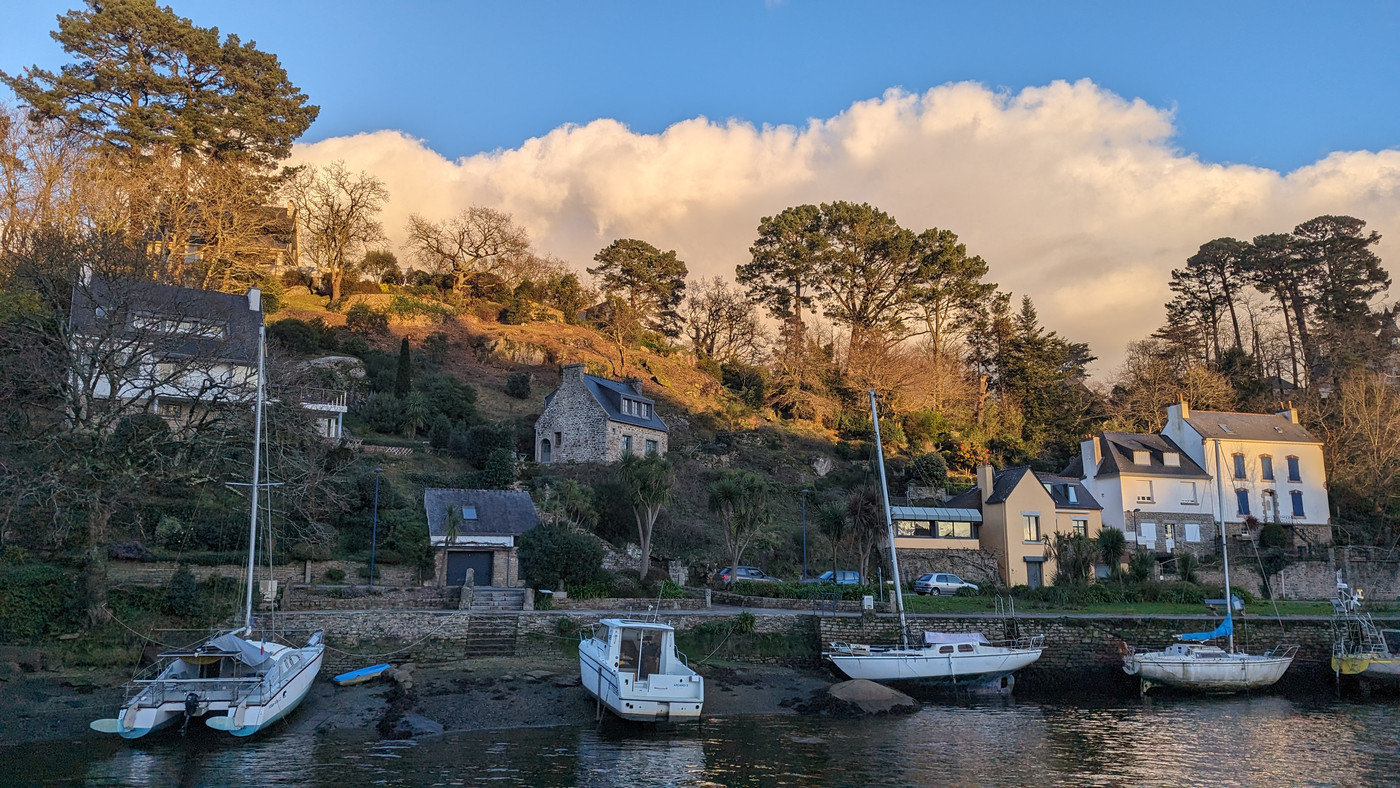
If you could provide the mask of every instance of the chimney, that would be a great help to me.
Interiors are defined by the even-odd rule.
[[[585,368],[584,364],[580,363],[565,364],[561,369],[562,381],[568,381],[572,380],[582,382]]]
[[[1277,415],[1288,419],[1291,423],[1296,425],[1299,424],[1299,420],[1297,410],[1293,407],[1291,402],[1289,402],[1286,409],[1277,413]]]
[[[1093,478],[1096,474],[1097,467],[1100,459],[1099,452],[1099,440],[1097,436],[1091,436],[1080,442],[1081,452],[1082,474],[1084,478]]]
[[[1179,394],[1179,402],[1180,418],[1185,419],[1190,418],[1190,408],[1189,404],[1184,396]]]
[[[250,311],[261,312],[261,292],[259,288],[254,287],[247,290],[247,298]]]
[[[992,493],[994,482],[994,470],[992,466],[988,464],[978,465],[976,472],[978,485],[980,492],[981,501],[985,506]]]

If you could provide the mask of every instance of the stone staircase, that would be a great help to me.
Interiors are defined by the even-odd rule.
[[[516,615],[482,615],[474,612],[470,619],[467,637],[463,652],[463,657],[513,656],[515,654],[518,619]]]
[[[470,609],[474,613],[511,612],[521,612],[524,607],[524,589],[478,587],[474,589]]]

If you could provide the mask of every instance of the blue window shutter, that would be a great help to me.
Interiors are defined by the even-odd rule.
[[[1242,516],[1250,514],[1249,505],[1248,490],[1236,490],[1237,500],[1237,506],[1238,514]]]
[[[1294,491],[1290,492],[1294,517],[1304,517],[1303,496],[1301,491]]]

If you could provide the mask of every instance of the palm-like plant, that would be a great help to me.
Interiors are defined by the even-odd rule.
[[[1110,577],[1115,578],[1122,576],[1122,556],[1126,543],[1126,537],[1123,531],[1113,527],[1103,527],[1096,539],[1096,543],[1100,560],[1109,567]]]
[[[746,471],[727,471],[709,489],[709,509],[718,515],[722,525],[726,548],[729,554],[731,567],[739,567],[743,552],[762,532],[769,522],[771,486],[767,480],[757,474]]]

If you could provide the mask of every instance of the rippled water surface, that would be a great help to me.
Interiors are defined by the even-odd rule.
[[[1088,705],[993,699],[954,703],[927,702],[919,713],[902,718],[846,721],[797,716],[739,717],[657,731],[612,721],[600,725],[450,734],[414,742],[384,742],[356,733],[321,736],[283,732],[249,740],[234,740],[205,730],[182,741],[177,734],[129,744],[102,736],[0,751],[0,783],[145,786],[192,785],[450,785],[603,786],[626,785],[1207,785],[1400,785],[1400,712],[1392,702],[1296,701],[1264,696],[1239,698],[1175,698]]]

